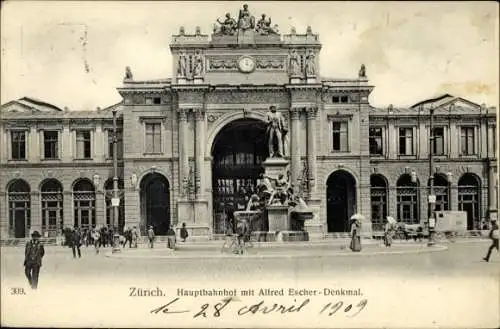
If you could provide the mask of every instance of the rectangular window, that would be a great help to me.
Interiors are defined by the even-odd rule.
[[[460,140],[461,148],[461,155],[474,155],[475,153],[474,129],[474,128],[475,127],[461,127],[461,142]]]
[[[341,96],[340,98],[340,102],[343,103],[348,103],[348,96]]]
[[[25,160],[26,158],[26,132],[24,131],[12,131],[11,134],[11,158],[14,160]]]
[[[338,96],[333,96],[332,98],[332,102],[335,103],[340,103],[340,97]]]
[[[146,153],[161,153],[161,124],[159,123],[146,123]]]
[[[376,127],[378,128],[370,128],[369,131],[369,144],[370,154],[373,155],[383,155],[383,139],[382,134],[383,132],[381,127]]]
[[[399,128],[399,155],[413,155],[413,129],[411,128]]]
[[[113,134],[114,136],[113,130],[107,130],[108,146],[108,158],[113,158],[114,155],[113,152],[114,145],[113,140]],[[122,135],[121,131],[117,131],[117,144],[116,142],[117,148],[117,158],[121,158],[123,154],[123,148]]]
[[[91,157],[91,132],[89,131],[77,131],[76,134],[76,157],[79,159],[90,159]]]
[[[161,97],[154,97],[153,100],[153,104],[157,105],[160,104],[161,104]]]
[[[334,153],[335,152],[347,152],[348,150],[348,123],[346,122],[333,122],[332,125],[333,148]]]
[[[47,159],[58,159],[59,155],[58,154],[58,131],[44,131],[43,135],[44,139],[44,158]]]
[[[433,130],[432,137],[433,139],[431,145],[432,145],[432,149],[433,155],[444,155],[444,128],[442,127],[437,127],[432,129]]]

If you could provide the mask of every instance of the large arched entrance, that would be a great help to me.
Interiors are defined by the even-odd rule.
[[[339,170],[332,173],[327,180],[327,220],[328,232],[349,232],[349,219],[356,211],[356,183],[354,177],[346,171],[342,170]]]
[[[265,140],[266,136],[265,131],[266,127],[264,122],[254,119],[238,119],[228,124],[219,132],[214,141],[211,154],[213,158],[212,169],[212,176],[214,227],[214,234],[223,234],[228,221],[234,221],[233,213],[237,210],[241,210],[245,208],[249,194],[253,192],[256,186],[258,177],[263,171],[262,163],[268,155]]]
[[[467,212],[467,230],[477,230],[481,229],[480,224],[480,179],[475,175],[470,173],[466,173],[459,179],[458,184],[458,206],[459,210]]]
[[[8,193],[9,213],[9,227],[11,234],[16,238],[25,238],[30,228],[31,218],[31,210],[30,208],[31,204],[30,187],[27,182],[21,179],[16,179],[9,184],[7,189]]]
[[[147,227],[152,226],[156,235],[166,235],[168,229],[170,225],[170,188],[168,180],[162,175],[158,173],[152,173],[147,175],[141,180],[140,187],[141,209],[141,215],[143,225],[145,225],[143,229],[147,230]]]

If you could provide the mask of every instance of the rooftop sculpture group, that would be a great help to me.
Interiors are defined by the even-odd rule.
[[[256,24],[255,19],[248,9],[248,5],[244,4],[242,9],[239,12],[238,21],[231,17],[231,13],[226,13],[224,21],[217,19],[218,26],[216,26],[214,30],[214,34],[219,35],[234,35],[241,31],[253,30],[261,35],[278,34],[278,26],[275,24],[272,28],[271,23],[271,19],[270,17],[266,19],[266,14],[262,14],[261,18]]]

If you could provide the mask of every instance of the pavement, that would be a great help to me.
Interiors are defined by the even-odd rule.
[[[169,252],[163,244],[149,250],[145,244],[136,249],[125,248],[121,253],[112,254],[109,247],[96,254],[93,247],[82,247],[82,258],[73,258],[70,247],[47,246],[40,277],[39,289],[35,291],[29,290],[23,267],[24,250],[20,247],[1,247],[1,299],[2,325],[40,326],[141,327],[183,327],[187,326],[208,327],[236,327],[240,326],[287,327],[406,327],[410,324],[415,327],[498,327],[500,260],[500,252],[494,251],[490,264],[482,261],[490,241],[473,239],[427,247],[425,243],[411,242],[395,243],[392,248],[386,248],[379,242],[363,243],[363,251],[355,253],[346,248],[348,241],[322,241],[318,242],[256,245],[243,255],[220,254],[221,241],[202,243],[179,243],[177,250]],[[311,299],[309,310],[301,315],[279,318],[268,315],[239,318],[231,317],[241,303],[257,303],[261,300],[293,302],[295,297],[275,299],[258,296],[239,298],[222,319],[209,318],[205,321],[192,322],[192,317],[172,314],[150,315],[152,310],[179,296],[179,289],[193,290],[202,288],[247,290],[272,289],[296,289],[301,291],[313,289],[323,292],[333,289],[360,289],[369,303],[366,314],[355,320],[344,318],[318,318],[318,313],[327,303],[335,304],[340,297],[358,304],[360,299],[322,295]],[[200,309],[203,303],[218,299],[182,297],[176,308]],[[130,297],[131,288],[164,291],[163,297]],[[13,289],[23,289],[23,295],[16,295]]]

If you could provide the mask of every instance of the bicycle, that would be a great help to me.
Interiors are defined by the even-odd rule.
[[[239,239],[237,234],[227,235],[221,249],[221,253],[226,253],[243,254],[244,250],[246,252],[248,248],[253,248],[253,243],[250,238],[250,235],[246,235],[243,237],[242,244],[239,243]]]

